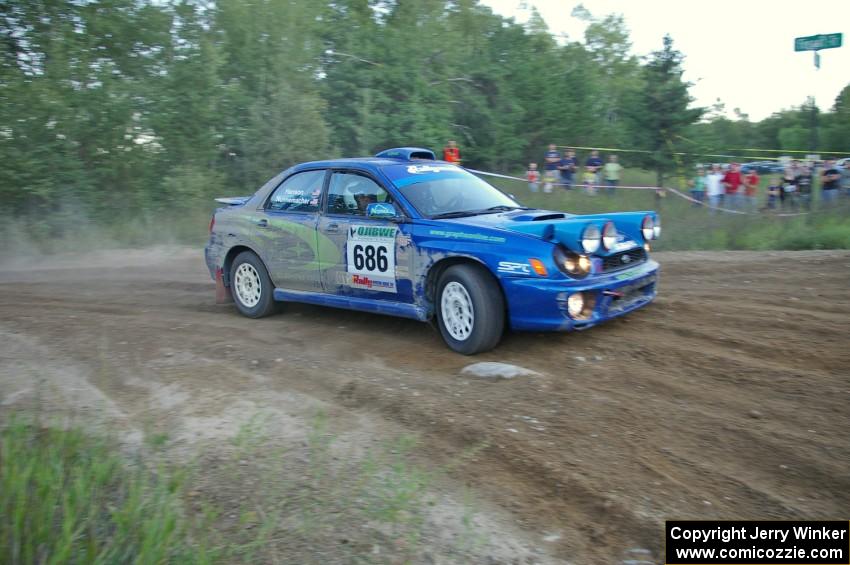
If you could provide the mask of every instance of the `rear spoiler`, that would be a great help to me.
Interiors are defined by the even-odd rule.
[[[245,204],[252,196],[242,196],[240,197],[229,197],[215,198],[215,201],[229,206],[240,206]]]

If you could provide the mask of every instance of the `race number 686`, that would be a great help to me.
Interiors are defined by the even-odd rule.
[[[382,245],[356,244],[353,249],[353,258],[354,266],[357,271],[366,271],[373,272],[377,271],[383,273],[387,271],[389,267],[389,263],[387,255],[388,251],[386,247]]]

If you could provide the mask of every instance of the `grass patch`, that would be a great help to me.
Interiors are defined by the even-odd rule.
[[[430,510],[439,502],[433,496],[434,481],[447,469],[426,471],[412,461],[418,445],[412,437],[402,437],[353,459],[340,456],[324,415],[318,414],[304,442],[285,449],[269,437],[270,423],[260,415],[244,424],[228,444],[204,452],[186,466],[167,460],[168,438],[162,433],[147,439],[140,455],[131,461],[121,457],[115,442],[74,429],[44,428],[16,415],[0,432],[0,562],[13,564],[34,563],[407,563],[447,558],[454,562],[475,561],[474,554],[487,540],[474,526],[472,499],[464,499],[453,530],[457,535],[432,547],[433,540],[441,534],[428,524]]]
[[[110,442],[88,436],[79,430],[65,430],[40,427],[15,418],[0,434],[0,561],[11,564],[26,563],[210,563],[212,558],[203,545],[193,541],[190,526],[182,511],[179,495],[181,478],[161,470],[127,466]]]

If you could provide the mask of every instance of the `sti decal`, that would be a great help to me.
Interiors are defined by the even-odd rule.
[[[498,272],[509,274],[519,274],[530,275],[531,273],[530,265],[526,263],[510,262],[503,261],[498,263]]]

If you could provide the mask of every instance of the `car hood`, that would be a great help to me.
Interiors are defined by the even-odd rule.
[[[607,222],[614,222],[618,232],[618,245],[608,252],[615,252],[635,246],[631,243],[642,245],[644,241],[641,231],[642,222],[647,215],[658,221],[657,214],[653,211],[622,212],[587,215],[578,215],[555,211],[535,209],[531,210],[521,210],[443,220],[439,221],[453,224],[481,228],[503,230],[518,233],[564,245],[576,252],[582,252],[581,242],[582,234],[589,224],[594,224],[601,230]]]

